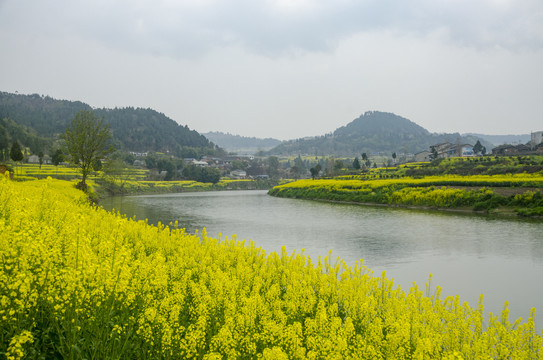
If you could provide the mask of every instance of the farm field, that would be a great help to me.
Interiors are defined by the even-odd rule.
[[[503,161],[489,160],[489,164],[466,167],[466,159],[452,159],[440,162],[436,167],[426,163],[411,164],[388,169],[376,169],[358,174],[345,175],[329,178],[305,179],[275,187],[269,191],[272,196],[363,203],[383,204],[395,206],[413,206],[446,209],[458,209],[491,212],[514,213],[525,216],[543,216],[543,169],[543,160],[535,156],[531,166],[520,164],[503,164]]]
[[[0,243],[0,351],[6,358],[124,358],[277,359],[440,358],[444,359],[479,358],[543,359],[543,337],[534,330],[535,308],[527,320],[509,321],[506,303],[501,314],[485,314],[482,296],[478,305],[461,304],[458,297],[440,297],[441,289],[429,282],[424,286],[401,290],[385,274],[375,275],[360,262],[349,268],[341,259],[324,258],[312,259],[300,252],[267,254],[254,243],[208,237],[205,232],[193,236],[174,226],[153,226],[104,211],[89,204],[83,193],[75,190],[71,182],[50,179],[16,182],[1,178],[0,183],[0,222],[3,233]]]
[[[157,181],[146,180],[150,171],[146,169],[129,168],[131,169],[124,169],[118,176],[108,176],[100,171],[91,173],[89,180],[95,192],[102,196],[106,196],[110,194],[131,194],[154,193],[168,193],[192,191],[233,190],[260,189],[267,189],[278,183],[265,180],[261,180],[243,179],[239,180],[233,179],[221,179],[217,184],[199,182],[191,180]],[[19,164],[15,170],[17,180],[24,181],[43,179],[49,177],[71,181],[77,181],[80,177],[80,172],[78,168],[66,166],[42,165],[40,170],[39,165],[33,164],[25,164],[21,166]]]

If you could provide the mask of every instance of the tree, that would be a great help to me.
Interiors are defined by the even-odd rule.
[[[128,165],[132,166],[134,163],[136,159],[136,156],[130,153],[126,153],[123,160]]]
[[[232,169],[245,170],[248,168],[249,164],[247,161],[241,160],[235,159],[237,160],[233,160],[231,164],[232,168]]]
[[[371,161],[368,157],[366,153],[362,153],[362,158],[363,162],[366,166],[368,169],[371,165]]]
[[[256,176],[265,174],[264,164],[263,163],[260,159],[256,158],[255,158],[251,160],[250,159],[249,166],[246,170],[247,175]]]
[[[126,166],[125,162],[121,159],[119,157],[108,160],[103,167],[103,173],[104,179],[108,182],[110,186],[111,192],[115,192],[117,185],[121,194],[125,193],[124,192],[124,186],[131,176],[131,171]]]
[[[320,164],[320,163],[315,166],[311,168],[310,167],[310,172],[313,179],[318,176],[322,168]]]
[[[298,155],[298,156],[294,161],[294,166],[296,166],[299,170],[300,174],[304,174],[307,172],[307,168],[306,165],[302,159],[300,155]]]
[[[275,178],[278,176],[279,172],[279,160],[278,158],[274,156],[270,156],[267,160],[267,170],[268,174],[271,178]]]
[[[295,165],[290,168],[290,172],[293,174],[294,178],[294,179],[298,179],[300,177],[300,173],[301,171],[299,167]]]
[[[182,172],[184,177],[189,180],[193,180],[204,183],[212,183],[214,184],[219,182],[220,178],[220,171],[215,168],[205,167],[201,167],[191,164],[185,167],[184,167]]]
[[[153,169],[157,168],[157,158],[153,155],[148,155],[145,159],[145,163],[147,168],[149,169]]]
[[[44,154],[43,151],[40,150],[38,154],[39,160],[39,167],[40,171],[43,163],[44,158]]]
[[[101,159],[97,158],[93,161],[92,166],[92,170],[97,173],[98,172],[101,170],[102,170],[103,166]]]
[[[394,152],[392,153],[393,163],[397,163],[396,162],[397,155],[396,152]]]
[[[92,111],[84,110],[77,113],[65,131],[62,137],[65,141],[66,151],[71,158],[71,162],[78,165],[81,170],[82,176],[82,180],[78,183],[77,187],[87,193],[87,188],[86,179],[96,159],[100,159],[113,151],[112,147],[108,146],[108,142],[111,138],[111,134],[108,126],[104,122],[104,118],[98,118]]]
[[[20,145],[16,140],[12,145],[11,149],[10,150],[10,157],[14,162],[18,162],[23,160],[24,157],[21,146]]]
[[[437,159],[439,155],[438,154],[437,150],[436,150],[435,146],[431,146],[431,154],[429,155],[429,159],[432,160],[433,160]]]
[[[51,160],[54,165],[57,166],[62,162],[64,161],[64,157],[63,153],[61,149],[56,149],[52,156]]]
[[[3,126],[0,126],[0,159],[1,161],[5,161],[8,153],[9,151],[9,145],[8,134],[6,130]]]
[[[352,165],[355,170],[359,170],[361,167],[358,157],[355,157],[355,158]]]
[[[24,157],[20,144],[16,141],[12,144],[12,146],[10,150],[10,158],[16,163],[22,161]]]
[[[161,169],[165,170],[166,172],[165,176],[164,177],[164,181],[170,181],[175,180],[178,176],[178,170],[175,163],[173,159],[162,159],[157,162],[161,164]]]
[[[483,147],[479,140],[478,139],[475,145],[474,144],[473,150],[475,155],[480,155],[478,154],[482,153]]]

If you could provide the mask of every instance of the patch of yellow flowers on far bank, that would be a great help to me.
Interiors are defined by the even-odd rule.
[[[376,276],[359,262],[351,269],[339,259],[333,261],[327,257],[314,263],[303,253],[267,254],[253,243],[210,238],[206,234],[190,235],[175,226],[153,226],[92,207],[70,183],[52,179],[18,183],[1,178],[0,188],[0,356],[9,359],[33,358],[254,359],[479,359],[497,358],[518,359],[543,359],[543,337],[535,332],[535,308],[526,322],[509,323],[507,305],[500,316],[485,315],[482,300],[475,309],[455,297],[440,298],[440,289],[420,289],[415,285],[405,293],[384,275]]]
[[[468,176],[452,175],[428,176],[421,178],[406,177],[385,179],[362,179],[342,177],[331,179],[305,179],[285,184],[280,186],[282,188],[323,188],[331,190],[374,190],[379,188],[394,187],[402,187],[407,186],[411,187],[432,186],[474,186],[491,187],[526,186],[543,187],[543,174],[539,173],[529,174],[524,173],[520,174],[494,175],[472,175]]]

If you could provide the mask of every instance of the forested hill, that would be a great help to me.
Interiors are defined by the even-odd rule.
[[[119,142],[126,150],[137,151],[157,151],[178,153],[181,148],[213,148],[214,146],[207,138],[196,131],[190,129],[186,126],[180,125],[163,114],[151,109],[130,108],[96,109],[95,112],[99,117],[104,117],[106,121],[111,127],[114,139]]]
[[[249,153],[253,154],[259,151],[267,151],[280,144],[282,141],[271,138],[264,138],[264,139],[253,137],[246,137],[238,135],[233,135],[228,133],[216,132],[203,133],[209,140],[210,140],[222,148],[230,152],[235,152],[240,154],[245,153]]]
[[[168,152],[181,156],[196,156],[205,153],[211,154],[219,150],[204,136],[186,126],[180,125],[163,114],[151,109],[130,108],[100,109],[93,109],[97,116],[104,118],[111,128],[114,142],[116,147],[124,150],[141,152],[152,151]],[[18,124],[34,130],[43,137],[56,138],[62,133],[78,111],[85,110],[93,110],[90,105],[77,101],[58,100],[47,96],[41,96],[37,94],[29,95],[12,94],[0,91],[0,119],[7,118]]]
[[[473,136],[462,136],[458,133],[448,134],[433,134],[415,123],[403,117],[390,113],[375,111],[365,113],[345,126],[336,129],[333,133],[313,138],[300,139],[284,142],[268,153],[275,155],[291,155],[302,154],[320,156],[330,155],[341,156],[356,156],[364,152],[369,153],[416,153],[421,151],[428,150],[429,146],[447,141],[451,143],[461,142],[474,145],[478,139]],[[482,141],[480,142],[490,150],[491,144]]]

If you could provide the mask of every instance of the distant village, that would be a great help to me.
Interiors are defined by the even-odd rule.
[[[445,143],[437,144],[430,146],[429,150],[425,150],[413,155],[416,162],[429,161],[440,158],[459,157],[467,157],[482,156],[488,154],[485,148],[481,146],[479,142],[475,145],[467,144],[452,144],[446,141]],[[540,131],[531,133],[531,141],[526,144],[520,144],[516,145],[506,144],[500,145],[492,149],[491,154],[497,156],[535,155],[538,154],[543,154],[543,131]]]

